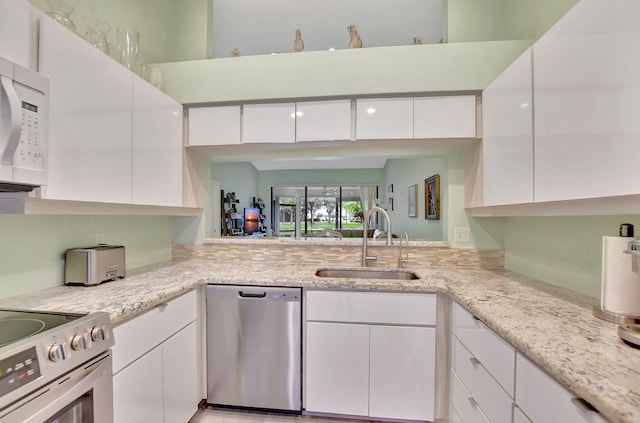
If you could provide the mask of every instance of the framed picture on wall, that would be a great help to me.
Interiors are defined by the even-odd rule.
[[[439,174],[437,174],[425,179],[425,219],[432,220],[440,220],[440,179]]]
[[[416,199],[417,197],[418,185],[416,184],[411,186],[410,186],[408,190],[408,213],[409,217],[417,217],[418,212],[417,209],[417,203]]]

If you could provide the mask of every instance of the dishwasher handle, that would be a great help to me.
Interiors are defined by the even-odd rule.
[[[265,291],[256,293],[242,291],[238,291],[239,296],[243,298],[265,298],[267,293]]]

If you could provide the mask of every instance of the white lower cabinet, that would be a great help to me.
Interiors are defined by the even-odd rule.
[[[368,415],[369,375],[369,326],[362,325],[316,322],[308,322],[307,330],[306,403],[305,407],[307,411],[355,415]]]
[[[607,421],[597,411],[589,409],[587,405],[558,383],[521,354],[517,354],[516,401],[518,406],[528,417],[532,423],[563,423],[567,422],[578,423],[603,423]]]
[[[163,422],[163,394],[162,371],[162,347],[159,346],[149,352],[121,372],[114,376],[113,381],[114,401],[114,422]]]
[[[196,326],[196,293],[193,291],[114,328],[114,337],[117,344],[113,347],[114,423],[146,422],[183,423],[189,420],[197,410],[199,401],[198,394],[197,337]]]
[[[434,415],[435,381],[435,328],[424,327],[370,326],[369,416],[378,418],[422,420]]]
[[[453,324],[451,372],[451,406],[456,410],[464,423],[475,422],[508,423],[512,421],[516,350],[455,302],[453,307]]]
[[[435,383],[435,295],[320,291],[307,291],[306,355],[305,376],[305,410],[311,412],[364,416],[377,418],[432,421],[434,417]],[[402,311],[400,319],[397,313],[389,312],[397,308]],[[388,314],[386,325],[379,317]],[[422,302],[423,307],[415,307],[417,302]],[[416,311],[411,313],[405,313],[408,308]],[[385,306],[385,299],[389,300],[389,307]]]

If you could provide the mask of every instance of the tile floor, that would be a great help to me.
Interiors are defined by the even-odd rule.
[[[201,410],[191,419],[189,423],[369,423],[374,421],[368,420],[350,420],[328,418],[307,416],[294,416],[278,414],[264,413],[207,408]]]

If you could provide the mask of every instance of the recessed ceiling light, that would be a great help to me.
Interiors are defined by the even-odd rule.
[[[329,47],[329,51],[335,51],[335,48],[331,47],[330,49]]]
[[[370,114],[374,114],[376,111],[376,109],[372,107],[370,107],[367,109],[367,113]]]
[[[524,109],[529,107],[529,103],[522,103],[520,106],[520,108]]]

